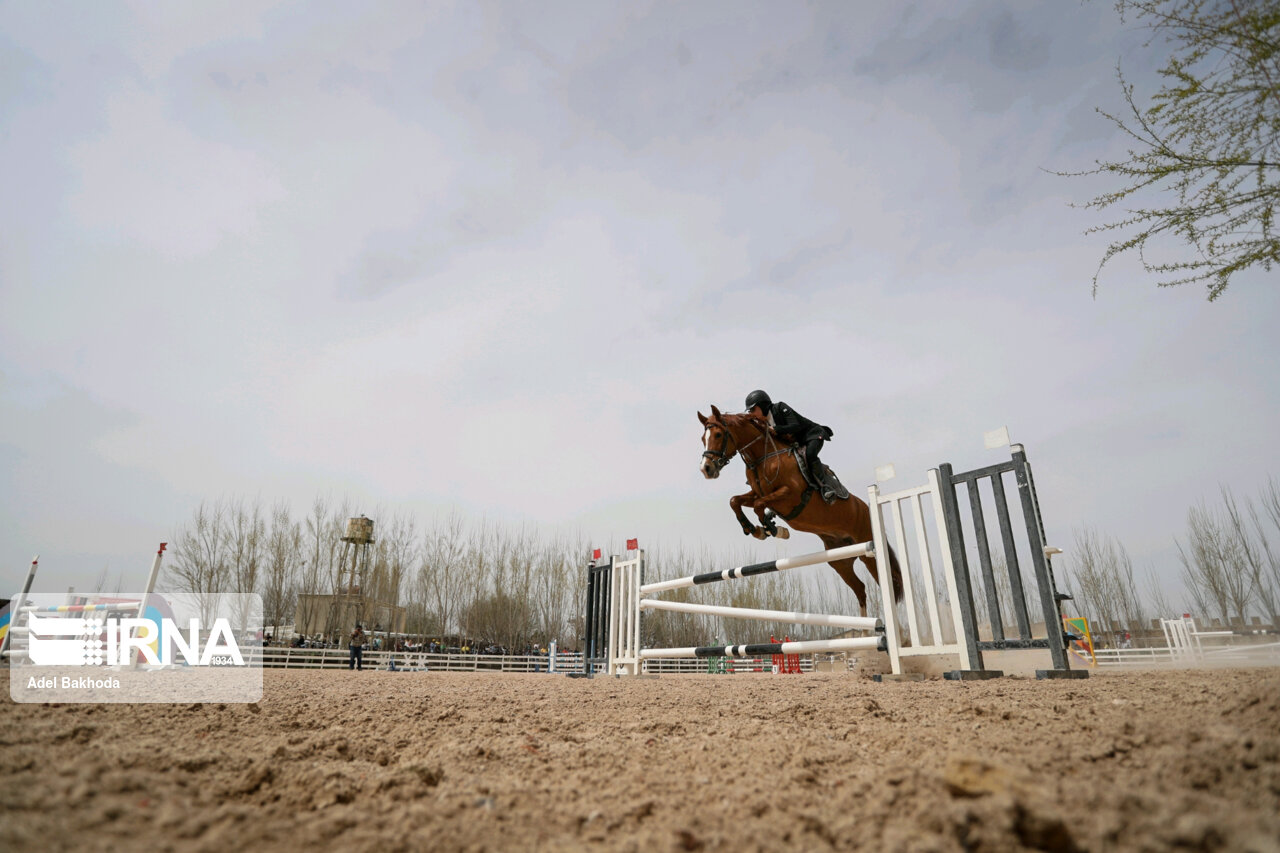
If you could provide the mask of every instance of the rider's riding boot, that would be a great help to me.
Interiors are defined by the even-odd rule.
[[[811,461],[810,472],[815,483],[819,485],[821,496],[825,502],[829,503],[833,501],[836,495],[834,488],[829,484],[825,475],[825,466],[816,457]]]

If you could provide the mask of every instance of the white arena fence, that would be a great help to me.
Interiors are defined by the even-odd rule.
[[[1228,630],[1200,631],[1191,617],[1183,617],[1178,619],[1161,619],[1161,626],[1167,645],[1161,647],[1094,649],[1094,655],[1100,667],[1152,667],[1161,666],[1177,668],[1243,666],[1280,666],[1280,642],[1248,642],[1244,636]]]
[[[396,669],[410,671],[475,672],[582,672],[582,654],[556,653],[553,668],[550,655],[499,655],[389,651],[373,651],[366,648],[362,656],[362,667],[366,669],[389,670],[394,659]],[[263,667],[268,668],[322,669],[345,669],[349,667],[350,653],[347,648],[331,648],[327,649],[266,647],[262,651]]]
[[[583,673],[584,669],[583,655],[579,653],[557,653],[553,669],[548,655],[500,655],[375,651],[365,650],[362,665],[364,669],[388,670],[394,659],[397,670],[443,672]],[[267,647],[261,650],[263,666],[267,668],[298,669],[348,669],[350,656],[349,650],[338,648],[327,649]],[[672,658],[648,661],[649,671],[668,673],[708,673],[706,660]],[[801,667],[804,672],[814,671],[813,656],[801,656]],[[765,657],[762,667],[767,673],[771,668],[771,662]],[[735,674],[743,674],[744,666]]]

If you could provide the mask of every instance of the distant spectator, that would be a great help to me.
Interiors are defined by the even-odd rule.
[[[350,636],[349,645],[350,654],[349,663],[349,669],[362,670],[363,656],[363,648],[366,641],[366,637],[361,625],[357,623],[355,629]]]

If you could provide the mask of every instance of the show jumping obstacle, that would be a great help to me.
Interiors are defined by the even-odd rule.
[[[609,652],[606,672],[613,675],[639,675],[645,659],[664,658],[769,656],[863,649],[884,649],[884,636],[878,636],[795,642],[740,644],[736,645],[642,649],[640,626],[642,611],[661,610],[755,620],[849,628],[864,631],[876,631],[880,626],[879,620],[871,617],[829,615],[707,605],[647,598],[653,594],[714,582],[753,577],[769,573],[861,556],[874,551],[870,542],[830,550],[649,584],[642,583],[644,551],[629,560],[612,560],[607,646]]]
[[[69,619],[72,614],[132,614],[138,617],[144,617],[158,579],[160,567],[168,543],[161,542],[155,555],[143,593],[137,601],[124,601],[46,606],[34,606],[26,603],[38,569],[39,562],[38,557],[32,560],[22,591],[10,604],[9,629],[0,643],[0,658],[25,654],[25,647],[14,647],[13,640],[18,637],[29,637],[29,629],[24,625],[19,625],[17,617],[20,613],[45,613],[62,614]],[[137,655],[136,649],[130,654]]]
[[[960,668],[943,673],[950,679],[999,677],[1002,671],[984,669],[983,651],[1048,650],[1053,667],[1035,672],[1038,678],[1087,677],[1088,672],[1069,669],[1059,605],[1069,597],[1056,592],[1049,557],[1058,550],[1045,546],[1043,524],[1023,446],[1011,444],[1012,460],[956,475],[948,463],[929,471],[926,485],[882,495],[875,484],[868,489],[873,540],[819,552],[654,583],[643,583],[644,551],[588,567],[587,668],[615,675],[639,675],[646,660],[665,658],[809,654],[824,651],[886,650],[893,675],[905,677],[904,660],[918,657],[957,659]],[[881,584],[883,623],[872,617],[826,615],[676,602],[650,597],[666,591],[858,557],[890,553],[890,537],[902,568],[902,596],[895,595],[892,583]],[[645,611],[666,611],[870,631],[876,635],[793,642],[647,649],[641,645],[641,618]],[[1002,477],[1014,473],[1027,534],[1023,544],[1034,574],[1046,637],[1033,637],[1014,532]],[[979,483],[990,482],[1009,581],[1004,602],[997,587]],[[985,596],[987,625],[979,626],[965,543],[966,515],[977,549]],[[1001,611],[1005,606],[1013,613],[1019,636],[1007,638]],[[956,492],[964,484],[969,498],[967,513],[963,513]],[[899,623],[899,604],[905,612],[905,625]],[[980,626],[990,639],[980,637]]]

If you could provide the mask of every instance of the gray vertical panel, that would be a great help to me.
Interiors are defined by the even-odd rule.
[[[1054,670],[1070,670],[1070,665],[1066,655],[1060,607],[1052,574],[1045,551],[1044,532],[1029,465],[1024,450],[1021,446],[1014,446],[1013,453],[1016,476],[1031,547],[1031,556],[1035,570],[1040,602],[1043,611]]]
[[[964,639],[970,660],[977,671],[984,670],[983,658],[978,643],[976,613],[960,515],[956,496],[952,465],[943,462],[938,468],[940,481],[939,498],[943,508],[943,522],[948,533],[955,581],[960,601],[960,608],[964,631]]]
[[[591,674],[598,669],[606,670],[608,660],[609,608],[612,577],[613,557],[610,557],[607,562],[589,569],[587,644],[584,661],[584,671]]]
[[[979,557],[989,611],[989,617],[992,628],[992,641],[1000,641],[1005,639],[1003,623],[990,552],[980,500],[978,480],[969,480],[968,491],[975,532],[975,538],[979,553]]]
[[[1014,537],[1010,521],[1006,495],[1003,486],[1002,474],[993,474],[991,479],[1005,556],[1010,579],[1013,608],[1020,635],[1023,640],[1032,640],[1032,635]]]

